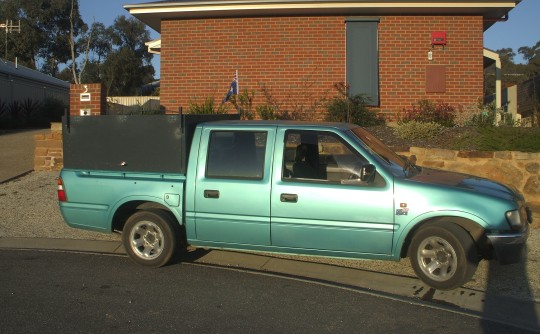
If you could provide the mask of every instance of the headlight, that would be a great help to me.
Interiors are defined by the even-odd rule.
[[[515,211],[510,211],[506,212],[506,218],[512,229],[517,230],[517,229],[521,229],[523,225],[520,214],[518,210],[513,210]]]

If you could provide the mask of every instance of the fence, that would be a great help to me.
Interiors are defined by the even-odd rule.
[[[164,110],[161,106],[160,101],[160,97],[156,96],[113,96],[107,97],[107,101],[108,109],[107,114],[114,115],[120,115],[125,114],[129,115],[140,114],[153,114],[164,113]]]

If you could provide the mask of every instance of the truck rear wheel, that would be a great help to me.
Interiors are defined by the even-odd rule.
[[[452,223],[433,223],[425,226],[419,229],[414,236],[410,245],[409,252],[410,261],[415,272],[425,283],[434,288],[442,290],[449,290],[460,287],[471,279],[475,272],[478,264],[479,258],[474,242],[470,235],[461,227]]]
[[[136,212],[127,220],[123,230],[122,237],[124,247],[129,257],[136,263],[149,267],[160,267],[166,265],[172,258],[177,250],[178,241],[177,224],[168,213],[162,210],[155,209],[153,210],[145,210]]]

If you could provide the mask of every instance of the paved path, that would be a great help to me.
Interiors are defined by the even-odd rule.
[[[25,130],[9,133],[0,134],[0,183],[32,171],[34,166],[34,152],[35,146],[34,135],[44,133],[48,133],[50,129],[41,129],[37,130]]]

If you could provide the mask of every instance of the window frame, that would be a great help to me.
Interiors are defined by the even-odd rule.
[[[353,96],[358,94],[362,94],[369,98],[367,105],[376,107],[380,106],[380,87],[379,64],[378,32],[379,18],[363,18],[347,17],[345,21],[346,59],[346,79],[349,86],[349,94]],[[359,38],[369,43],[368,48],[364,44],[356,50],[351,40]]]
[[[265,178],[266,154],[268,143],[269,134],[268,131],[262,130],[241,130],[219,129],[211,130],[208,136],[208,141],[206,157],[205,166],[205,172],[204,177],[207,179],[213,179],[236,180],[245,180],[260,181]],[[236,133],[253,133],[256,139],[257,134],[264,134],[264,145],[262,149],[263,154],[262,159],[259,166],[260,176],[250,177],[252,176],[239,176],[235,175],[231,176],[223,175],[215,175],[209,174],[209,167],[211,159],[210,155],[212,151],[212,141],[214,133],[230,133],[234,135]],[[257,148],[256,141],[255,142],[255,149]]]
[[[356,149],[341,136],[339,134],[332,131],[322,130],[309,130],[291,129],[285,131],[282,156],[282,160],[281,181],[286,182],[315,183],[331,185],[365,187],[365,185],[350,183],[346,183],[336,182],[328,180],[328,177],[324,179],[300,178],[295,178],[294,176],[286,177],[284,172],[288,169],[286,165],[287,161],[286,156],[288,138],[290,134],[299,134],[300,136],[304,133],[315,134],[317,137],[317,147],[319,144],[319,136],[328,136],[333,138],[348,149],[359,161],[366,161],[370,163],[368,159],[366,158]]]

